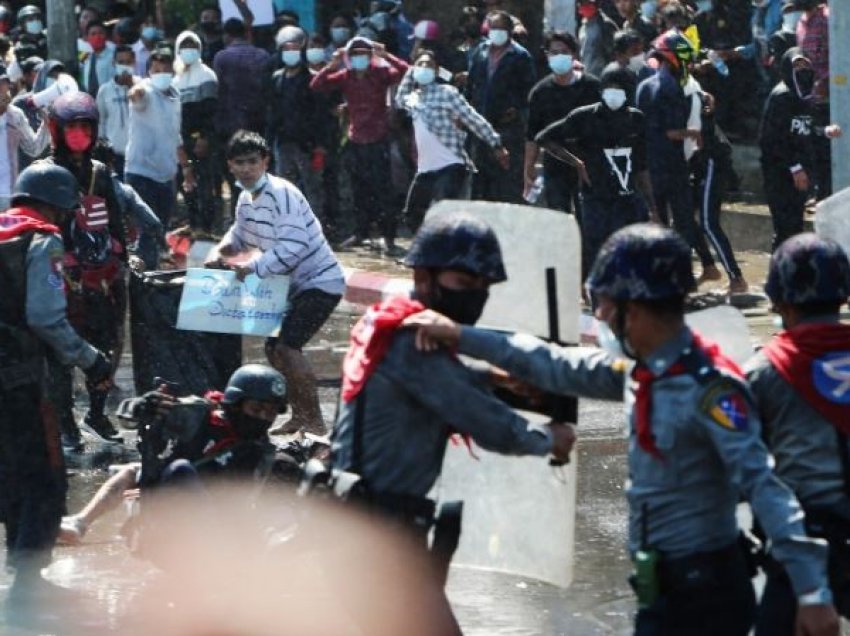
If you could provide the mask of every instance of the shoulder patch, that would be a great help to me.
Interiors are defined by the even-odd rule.
[[[822,397],[830,402],[845,405],[850,404],[850,351],[843,351],[829,353],[814,361],[812,365],[812,378],[815,388]]]
[[[719,426],[734,432],[743,432],[749,429],[750,407],[740,388],[730,381],[722,380],[707,389],[700,402],[700,410]]]

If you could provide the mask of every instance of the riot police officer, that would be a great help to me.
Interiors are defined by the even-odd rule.
[[[837,608],[842,615],[850,617],[850,475],[850,393],[847,382],[850,359],[850,326],[839,322],[839,311],[850,295],[850,262],[836,242],[808,233],[794,236],[783,242],[772,256],[765,290],[786,329],[772,339],[745,367],[764,427],[764,438],[776,461],[776,473],[795,493],[806,513],[806,527],[809,535],[826,539],[830,544],[829,563],[830,584]],[[760,635],[780,636],[794,634],[795,605],[789,578],[778,564],[768,564],[765,590],[760,607],[756,633]]]
[[[441,317],[425,316],[408,322],[426,325],[416,337],[458,347],[458,352],[487,361],[546,391],[626,402],[629,426],[629,550],[637,568],[633,580],[639,603],[635,634],[747,635],[754,620],[755,600],[748,567],[739,545],[735,509],[743,492],[771,540],[773,556],[787,567],[798,603],[798,626],[807,634],[838,634],[838,625],[826,579],[826,552],[824,542],[806,538],[798,501],[770,470],[770,457],[760,437],[760,423],[739,367],[683,323],[683,303],[694,282],[689,247],[673,230],[640,223],[617,231],[603,246],[588,279],[588,290],[594,297],[604,333],[636,362],[629,367],[624,359],[593,349],[553,347],[529,336],[505,336],[454,324]]]
[[[49,562],[65,501],[66,482],[58,431],[52,413],[43,400],[43,381],[45,377],[45,350],[51,350],[64,364],[82,367],[92,386],[103,386],[110,376],[111,365],[107,358],[78,335],[67,321],[63,273],[63,252],[58,225],[79,206],[79,194],[74,176],[61,167],[38,163],[21,172],[14,186],[11,209],[0,215],[0,386],[0,514],[6,527],[7,563],[16,573],[9,597],[24,606],[46,601],[56,589],[39,575]]]
[[[126,311],[126,229],[119,201],[109,168],[91,157],[98,137],[99,114],[95,100],[85,92],[63,94],[51,105],[48,122],[54,147],[48,160],[67,169],[76,177],[82,205],[78,212],[64,220],[60,226],[65,247],[65,272],[68,283],[69,318],[75,329],[102,349],[111,352],[116,363],[120,358],[124,337],[124,318]],[[69,369],[50,358],[51,396],[60,419],[64,446],[78,451],[81,447],[80,436],[73,412],[72,376]],[[108,392],[88,385],[90,404],[83,423],[89,432],[107,441],[121,440],[104,411]]]
[[[396,297],[373,306],[352,330],[351,345],[343,364],[342,399],[332,441],[332,467],[359,475],[366,487],[369,507],[408,528],[422,546],[434,518],[435,503],[426,497],[439,476],[448,439],[453,431],[470,437],[487,450],[508,454],[567,457],[573,442],[572,429],[560,423],[538,428],[514,412],[483,386],[478,376],[447,351],[428,356],[416,350],[413,332],[398,330],[404,318],[429,306],[464,324],[474,324],[482,314],[490,285],[507,280],[499,244],[492,228],[471,215],[459,213],[426,218],[416,235],[404,263],[413,269],[414,298]],[[442,593],[442,618],[455,623]]]

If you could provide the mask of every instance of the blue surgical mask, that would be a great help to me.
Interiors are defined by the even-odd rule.
[[[301,52],[298,50],[285,50],[281,52],[281,58],[284,64],[289,67],[294,67],[300,65],[301,61]]]
[[[267,175],[265,172],[255,183],[250,189],[237,180],[236,185],[242,190],[246,191],[251,194],[253,194],[257,192],[265,186],[268,181]]]
[[[308,48],[306,51],[306,56],[308,63],[313,64],[318,64],[325,61],[325,53],[324,49],[320,48]]]
[[[189,48],[179,50],[179,55],[181,59],[185,65],[189,66],[199,61],[200,57],[200,53],[199,49]]]
[[[434,69],[427,67],[422,67],[416,66],[413,70],[413,78],[419,85],[427,85],[433,83],[437,74]]]
[[[155,73],[150,75],[150,81],[152,86],[159,91],[167,91],[171,86],[173,75],[170,73]]]
[[[620,341],[608,325],[608,324],[602,321],[597,321],[597,340],[599,347],[608,353],[611,357],[618,358],[623,358],[627,357],[623,349]]]
[[[626,103],[627,97],[625,90],[621,88],[610,87],[602,89],[601,96],[602,100],[610,110],[614,111],[618,110]]]
[[[159,33],[157,28],[154,26],[146,26],[142,29],[141,36],[142,38],[149,41],[157,41]]]
[[[116,64],[115,69],[115,76],[117,77],[126,74],[132,76],[134,72],[134,67],[125,65],[120,65]]]
[[[787,32],[796,32],[796,28],[799,21],[802,16],[802,11],[794,11],[783,14],[782,19],[782,28]]]
[[[571,71],[573,67],[573,56],[566,54],[557,54],[548,57],[548,63],[551,70],[558,75],[563,75]]]
[[[696,5],[698,12],[707,12],[711,10],[712,6],[712,0],[697,0]]]
[[[43,30],[43,23],[39,20],[30,20],[25,23],[25,29],[27,33],[32,35],[36,35],[40,34]]]
[[[645,18],[650,19],[654,18],[656,14],[657,8],[657,0],[648,0],[641,3],[641,13]]]
[[[330,29],[331,39],[337,44],[341,44],[346,42],[349,38],[351,32],[349,28],[345,27],[335,27]]]
[[[488,35],[488,39],[493,45],[498,46],[504,46],[508,42],[509,36],[508,31],[503,29],[494,29],[490,28]]]
[[[350,56],[350,60],[351,68],[356,71],[362,71],[366,70],[369,66],[370,62],[370,55],[365,55],[359,54],[357,55]]]

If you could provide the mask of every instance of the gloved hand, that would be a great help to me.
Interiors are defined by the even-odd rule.
[[[108,357],[102,352],[98,351],[98,353],[94,363],[84,370],[88,384],[94,385],[99,385],[103,383],[108,383],[112,374],[112,364]]]
[[[178,402],[176,397],[167,392],[167,388],[163,385],[155,390],[149,391],[142,396],[139,415],[146,417],[150,417],[157,416],[162,417],[167,416],[171,408]]]

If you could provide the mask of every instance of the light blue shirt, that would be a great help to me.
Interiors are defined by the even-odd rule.
[[[153,88],[148,78],[141,83],[144,90],[144,96],[136,102],[130,101],[130,124],[126,156],[125,173],[139,175],[161,183],[169,182],[176,177],[178,166],[177,148],[182,146],[181,129],[181,104],[177,91],[171,88],[164,92]]]

